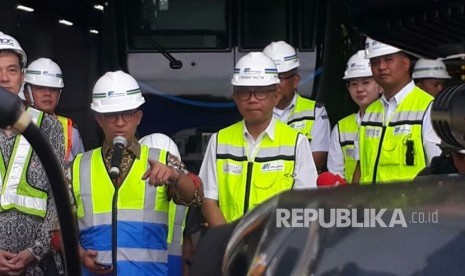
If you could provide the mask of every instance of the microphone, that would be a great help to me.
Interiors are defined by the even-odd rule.
[[[317,186],[320,187],[328,187],[341,185],[345,185],[347,184],[346,180],[339,175],[338,174],[334,174],[330,172],[327,171],[320,174],[317,179]]]
[[[120,166],[122,161],[123,151],[126,146],[127,146],[127,140],[122,136],[116,136],[113,140],[113,150],[114,148],[113,155],[111,161],[111,167],[109,172],[110,176],[112,179],[116,179],[119,177],[120,173]]]

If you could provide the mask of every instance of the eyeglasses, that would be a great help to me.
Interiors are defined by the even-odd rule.
[[[286,80],[291,78],[295,76],[296,75],[298,74],[296,73],[291,74],[286,76],[287,75],[278,75],[278,78],[281,80]]]
[[[266,100],[271,92],[273,92],[276,90],[237,90],[233,92],[235,93],[234,94],[238,99],[242,101],[246,101],[250,99],[252,97],[252,93],[256,99],[259,100]]]
[[[120,116],[126,122],[130,121],[134,119],[135,115],[138,111],[137,109],[135,110],[130,110],[121,112],[107,113],[102,113],[103,118],[110,123],[116,123]]]

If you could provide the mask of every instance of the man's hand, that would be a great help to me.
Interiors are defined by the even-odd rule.
[[[149,185],[160,186],[169,183],[176,184],[180,177],[180,172],[157,161],[149,160],[150,167],[142,177],[142,180],[146,180],[149,179]]]
[[[0,274],[1,274],[12,271],[12,269],[15,269],[16,267],[16,266],[10,263],[9,260],[15,257],[17,254],[2,250],[0,250]]]
[[[218,203],[217,201],[212,199],[206,198],[204,198],[201,208],[202,213],[206,220],[209,226],[217,226],[222,225],[227,223],[225,219],[223,214],[219,208]]]
[[[2,272],[7,272],[7,275],[21,275],[29,264],[35,261],[36,261],[36,259],[29,250],[23,250],[17,254],[10,253],[10,252],[2,251],[0,252],[1,258],[0,256],[1,260],[2,263],[5,257],[6,260],[7,258],[7,266],[3,266],[3,263],[0,266],[1,270],[0,271]],[[5,271],[4,268],[8,268],[9,269]]]
[[[112,272],[114,267],[108,268],[105,266],[96,263],[96,258],[98,254],[97,251],[93,250],[85,250],[81,248],[80,251],[80,255],[82,264],[91,272],[97,274],[107,274]]]

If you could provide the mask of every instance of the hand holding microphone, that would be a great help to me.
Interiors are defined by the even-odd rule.
[[[119,176],[121,171],[120,168],[122,160],[124,148],[127,146],[127,140],[122,136],[116,136],[113,140],[113,155],[111,159],[111,165],[109,173],[111,178],[116,180]]]

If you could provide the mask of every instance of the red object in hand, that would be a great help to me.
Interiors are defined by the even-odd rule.
[[[61,252],[62,246],[61,231],[57,230],[58,231],[52,231],[51,236],[51,247],[56,250],[54,251]]]
[[[317,179],[317,186],[320,187],[327,187],[343,185],[347,185],[347,181],[339,175],[331,173],[332,172],[324,172],[320,174]]]

